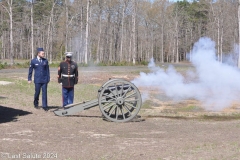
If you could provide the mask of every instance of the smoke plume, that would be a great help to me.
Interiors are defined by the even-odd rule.
[[[141,72],[140,77],[136,78],[132,81],[136,86],[141,87],[153,87],[157,88],[161,91],[163,91],[166,95],[174,100],[195,99],[200,101],[205,109],[210,110],[220,110],[224,108],[232,105],[232,103],[240,101],[239,95],[240,91],[240,73],[238,68],[232,66],[227,64],[221,63],[216,60],[216,56],[215,43],[210,38],[204,37],[199,39],[199,41],[195,43],[193,48],[191,57],[191,61],[195,69],[194,71],[187,71],[187,74],[184,76],[177,72],[174,67],[170,66],[166,71],[163,69],[155,65],[153,58],[150,62],[148,66],[151,72],[149,73],[145,73]],[[189,79],[191,80],[189,83]]]

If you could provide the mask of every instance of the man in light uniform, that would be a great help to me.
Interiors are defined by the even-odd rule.
[[[66,60],[60,63],[60,65],[58,68],[58,83],[62,84],[62,93],[63,107],[64,107],[70,104],[73,104],[74,98],[74,85],[78,83],[78,67],[76,62],[72,61],[72,52],[66,52]]]

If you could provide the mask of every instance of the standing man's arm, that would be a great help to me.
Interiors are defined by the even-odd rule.
[[[31,83],[32,81],[32,77],[33,67],[33,63],[31,59],[28,75],[28,83]]]
[[[50,77],[49,64],[47,60],[47,70],[48,82],[49,84],[50,78]]]
[[[58,68],[58,83],[62,83],[61,80],[61,75],[62,71],[61,66],[61,62]]]
[[[78,65],[76,63],[75,76],[75,84],[79,83],[78,82]]]

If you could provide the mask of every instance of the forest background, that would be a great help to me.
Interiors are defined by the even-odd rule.
[[[183,1],[155,0],[0,0],[0,60],[9,59],[11,64],[15,64],[15,60],[29,60],[36,56],[36,47],[44,47],[45,53],[50,62],[63,60],[65,51],[74,52],[74,60],[83,64],[93,63],[107,65],[146,64],[152,56],[156,62],[166,62],[175,63],[189,61],[191,60],[191,50],[195,42],[201,37],[205,36],[209,37],[216,42],[216,52],[218,61],[223,62],[230,54],[233,60],[233,64],[237,64],[238,54],[232,54],[238,43],[238,10],[239,2],[236,0],[215,0]]]

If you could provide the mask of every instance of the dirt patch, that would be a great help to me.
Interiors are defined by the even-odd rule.
[[[87,159],[92,160],[131,160],[135,159],[142,160],[175,160],[198,159],[206,160],[213,159],[240,159],[240,115],[237,103],[224,111],[214,112],[204,110],[199,102],[194,100],[187,100],[179,102],[174,102],[165,95],[154,90],[150,91],[150,100],[145,101],[139,114],[144,121],[139,121],[123,123],[115,123],[102,120],[102,115],[98,107],[83,111],[72,116],[64,117],[59,117],[54,115],[53,111],[61,106],[61,88],[57,83],[55,75],[57,69],[51,69],[52,78],[48,90],[48,98],[51,109],[47,112],[41,109],[35,109],[32,103],[34,91],[34,86],[30,84],[18,77],[26,78],[27,73],[27,69],[21,73],[17,70],[11,70],[11,72],[0,72],[0,76],[9,78],[13,81],[20,82],[7,86],[0,87],[0,126],[1,130],[0,139],[0,159],[40,159],[83,160]],[[120,72],[119,67],[113,68],[103,67],[100,74],[95,68],[91,72],[85,71],[80,73],[80,82],[75,89],[75,102],[97,98],[97,89],[111,77],[126,78],[130,80],[137,76],[138,67],[129,67],[129,72]]]

